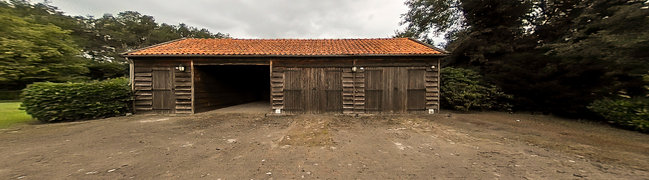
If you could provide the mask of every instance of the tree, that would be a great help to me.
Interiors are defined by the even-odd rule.
[[[50,24],[46,25],[34,23],[34,19],[15,16],[7,3],[0,2],[0,22],[3,26],[0,27],[0,34],[4,34],[0,39],[0,82],[6,89],[20,89],[33,82],[44,81],[50,81],[59,82],[83,79],[82,74],[88,72],[84,62],[79,56],[79,49],[75,46],[69,31],[64,30],[54,25]]]
[[[609,1],[597,0],[581,6],[585,6],[579,15],[571,20],[571,30],[567,32],[556,41],[545,44],[541,47],[549,49],[546,54],[564,59],[568,62],[579,62],[591,64],[601,64],[604,74],[612,83],[606,90],[611,95],[619,91],[625,91],[633,95],[642,94],[642,76],[649,67],[649,30],[649,8],[649,2],[631,1]]]
[[[407,13],[402,15],[404,19],[402,23],[407,25],[405,30],[397,32],[399,36],[409,36],[424,40],[429,39],[429,34],[434,34],[438,35],[446,33],[446,38],[449,43],[447,49],[451,49],[452,55],[448,63],[455,64],[485,63],[493,56],[498,56],[502,54],[512,52],[521,44],[519,39],[523,37],[525,30],[523,26],[527,16],[531,10],[531,3],[525,0],[508,1],[492,0],[410,0],[405,3],[410,9]]]
[[[119,55],[120,53],[176,39],[193,37],[198,38],[229,38],[229,35],[220,33],[213,34],[206,29],[198,29],[181,23],[179,26],[164,24],[159,25],[152,16],[144,15],[134,11],[119,12],[117,16],[106,14],[103,17],[95,19],[91,17],[84,18],[85,24],[89,25],[90,32],[94,34],[92,37],[92,43],[87,44],[84,48],[89,55],[95,60],[105,62],[114,62],[123,63],[127,61]]]
[[[100,18],[79,16],[75,17],[66,15],[56,7],[46,3],[37,3],[33,4],[25,0],[12,0],[8,1],[0,1],[0,7],[2,17],[0,31],[3,35],[1,51],[6,53],[2,55],[0,65],[4,67],[0,72],[0,81],[5,88],[22,88],[26,84],[37,81],[62,81],[84,79],[105,79],[125,76],[129,70],[126,61],[120,54],[127,51],[185,37],[208,38],[228,38],[230,35],[219,33],[215,34],[206,29],[200,29],[182,24],[178,25],[158,24],[152,16],[144,15],[134,11],[128,11],[122,12],[115,16],[107,14]],[[46,47],[54,49],[50,51],[45,51]],[[62,65],[53,65],[57,63]],[[55,56],[51,54],[59,54]]]
[[[567,115],[586,116],[588,104],[601,97],[614,95],[620,91],[636,94],[642,92],[642,83],[641,76],[648,68],[649,34],[649,2],[641,1],[615,0],[531,0],[506,1],[486,0],[410,0],[405,3],[410,7],[409,12],[403,15],[403,23],[407,25],[405,30],[397,31],[401,35],[421,38],[432,32],[447,33],[448,48],[453,54],[446,59],[446,64],[453,66],[468,66],[479,70],[486,80],[494,83],[516,97],[516,104],[519,109],[543,111]]]
[[[398,37],[410,37],[423,40],[430,40],[429,36],[431,33],[438,36],[443,33],[448,33],[447,39],[452,39],[451,36],[465,27],[464,26],[460,0],[409,0],[404,3],[410,8],[407,13],[401,16],[405,19],[400,23],[403,25],[407,25],[405,30],[396,32]]]

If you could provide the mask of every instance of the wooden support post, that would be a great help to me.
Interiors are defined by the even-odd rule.
[[[194,59],[190,60],[190,64],[191,82],[191,113],[194,114],[195,112],[195,78],[195,74]]]

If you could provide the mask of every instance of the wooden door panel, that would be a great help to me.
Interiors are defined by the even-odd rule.
[[[426,101],[425,100],[425,89],[423,90],[408,90],[408,100],[407,98],[408,104],[408,110],[425,110]]]
[[[342,70],[339,68],[289,68],[285,73],[285,109],[288,111],[301,111],[310,113],[331,112],[342,112]]]
[[[365,74],[365,106],[366,112],[393,112],[397,113],[401,112],[405,112],[409,110],[425,110],[425,69],[409,67],[371,67],[366,69]]]
[[[407,110],[425,110],[426,101],[425,100],[425,73],[426,73],[425,69],[408,69],[408,81],[407,100],[406,98],[407,104]]]
[[[284,91],[285,105],[284,109],[287,111],[303,111],[304,107],[303,102],[305,98],[303,94],[303,80],[302,71],[299,69],[287,69],[285,72],[285,89]]]
[[[300,90],[285,90],[285,108],[283,108],[287,111],[302,111],[304,110],[303,106],[304,107],[302,103],[303,99],[302,91]]]
[[[172,80],[171,74],[169,70],[153,70],[152,75],[153,81],[152,86],[153,90],[171,90],[172,88]]]
[[[162,110],[172,112],[175,107],[175,99],[173,91],[173,78],[171,69],[163,70],[156,69],[152,71],[152,110]]]
[[[313,112],[317,113],[320,109],[319,108],[323,106],[320,103],[324,102],[320,99],[322,97],[319,95],[320,87],[317,86],[322,83],[321,75],[319,69],[313,68],[304,68],[304,71],[303,76],[306,77],[305,83],[306,82],[307,83],[306,90],[306,99],[304,102],[305,107],[306,107],[305,111],[309,112]]]
[[[320,109],[330,112],[342,112],[342,69],[338,68],[326,68],[323,79],[324,83],[323,86],[325,90],[323,95],[324,97],[325,103],[321,103],[325,106]]]
[[[375,111],[383,111],[383,92],[384,88],[383,77],[383,71],[380,69],[369,69],[365,71],[365,107],[366,111],[370,112]]]
[[[173,99],[174,101],[173,93],[170,91],[153,91],[153,109],[156,110],[171,110],[173,107]]]
[[[405,111],[405,100],[406,88],[405,86],[407,82],[403,80],[405,75],[404,76],[403,67],[382,67],[383,71],[384,71],[382,75],[383,85],[382,111],[387,112],[400,112]]]

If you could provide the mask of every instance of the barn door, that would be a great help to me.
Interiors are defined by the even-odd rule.
[[[285,87],[284,91],[285,95],[285,111],[294,111],[315,113],[326,112],[342,112],[342,70],[339,68],[290,68],[285,71]]]
[[[153,69],[152,74],[152,105],[153,103],[152,109],[159,113],[173,113],[173,109],[175,104],[175,100],[173,92],[173,80],[172,71],[168,68],[162,68],[160,69]]]
[[[324,93],[320,94],[322,100],[323,98],[325,102],[320,104],[324,106],[320,109],[329,112],[342,112],[342,69],[338,68],[329,68],[325,70],[324,77],[322,77],[323,86],[320,86],[324,89]]]
[[[321,84],[322,79],[318,69],[312,68],[302,68],[302,72],[303,72],[302,76],[304,79],[305,86],[303,87],[304,91],[303,104],[305,107],[304,112],[310,112],[317,113],[319,109],[322,105],[320,104],[322,101],[320,94],[321,87],[318,86]]]
[[[378,112],[383,110],[383,71],[380,69],[372,69],[368,68],[365,72],[365,98],[366,96],[365,102],[365,106],[366,112]]]
[[[302,103],[304,98],[303,97],[303,86],[302,71],[299,69],[294,69],[292,68],[285,71],[284,93],[285,101],[285,105],[284,110],[291,112],[299,111],[303,111],[304,107]]]
[[[410,111],[422,111],[426,109],[426,103],[425,94],[426,90],[425,85],[425,69],[421,68],[419,69],[408,69],[408,77],[407,100],[407,109]]]

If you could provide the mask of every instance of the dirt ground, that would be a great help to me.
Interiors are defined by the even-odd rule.
[[[476,179],[647,179],[649,175],[649,135],[613,128],[599,124],[570,121],[546,115],[512,114],[491,112],[463,114],[445,112],[437,115],[381,115],[354,117],[338,115],[319,115],[267,116],[259,114],[227,113],[214,111],[187,116],[139,115],[88,121],[33,125],[26,125],[0,130],[0,179],[245,179],[447,179],[451,178]]]

